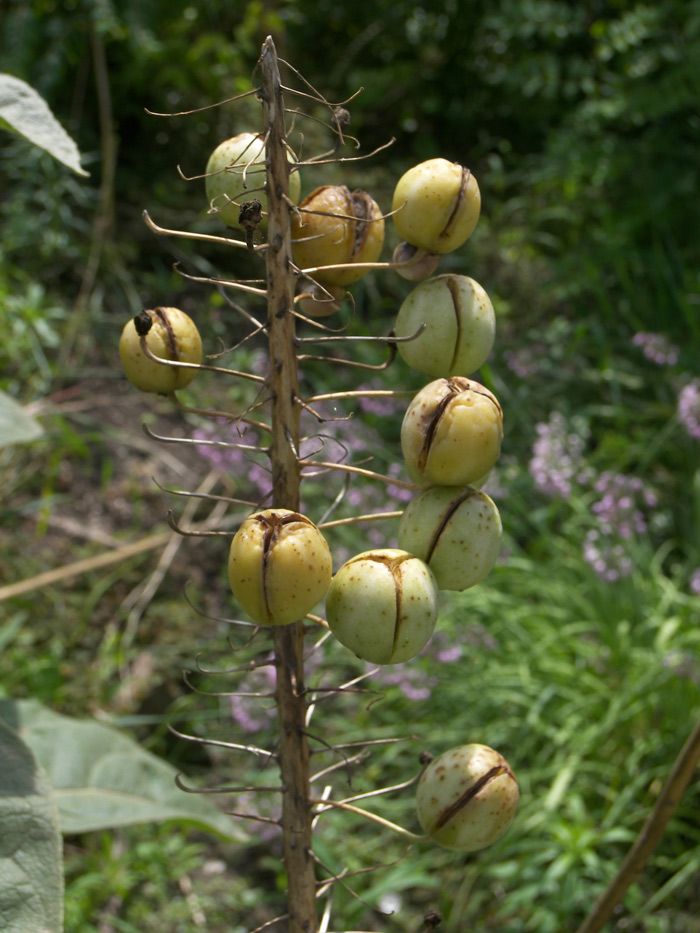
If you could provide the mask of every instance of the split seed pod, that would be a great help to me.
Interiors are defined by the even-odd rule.
[[[494,343],[496,327],[495,315],[491,301],[482,286],[473,279],[463,275],[445,274],[425,280],[410,293],[401,305],[394,329],[397,337],[410,337],[425,323],[425,329],[414,339],[397,343],[398,352],[408,365],[417,370],[436,377],[465,376],[476,371],[487,359]]]
[[[399,546],[427,563],[433,572],[440,589],[462,591],[482,581],[491,571],[500,553],[502,537],[502,525],[498,509],[492,499],[486,494],[471,487],[433,486],[413,498],[406,507],[399,524],[398,535]]]
[[[478,221],[481,203],[479,187],[471,172],[460,165],[441,158],[435,158],[419,164],[410,169],[399,179],[394,192],[392,208],[395,224],[400,236],[411,244],[426,250],[442,254],[451,252],[464,243],[472,233]]]
[[[438,379],[425,386],[411,401],[404,417],[401,430],[401,445],[408,473],[413,481],[441,485],[464,486],[476,481],[490,470],[498,459],[503,433],[503,416],[501,407],[494,395],[480,383],[461,377]]]
[[[332,572],[332,561],[329,547],[321,532],[309,519],[300,513],[284,509],[268,509],[249,516],[238,530],[231,544],[228,565],[229,580],[234,595],[242,607],[256,622],[266,625],[286,625],[301,619],[323,600],[331,580]]]
[[[346,186],[321,186],[306,197],[292,216],[293,253],[296,264],[304,270],[329,265],[375,262],[381,253],[384,239],[384,221],[379,207],[367,192],[358,189],[351,193]],[[354,283],[369,271],[361,268],[349,269],[319,269],[309,275],[324,285],[343,286]]]
[[[426,564],[407,552],[397,549],[378,549],[358,554],[345,563],[334,576],[326,598],[326,610],[329,627],[338,640],[362,659],[377,664],[394,664],[406,661],[418,654],[431,638],[437,618],[439,593],[435,578]]]
[[[128,380],[140,390],[161,394],[168,394],[189,384],[197,374],[196,368],[170,366],[149,358],[142,349],[140,340],[144,339],[148,350],[158,358],[175,362],[202,364],[202,342],[196,325],[186,313],[176,308],[161,307],[151,310],[143,310],[126,324],[120,337],[119,350],[123,368]]]
[[[519,789],[516,779],[505,758],[492,748],[479,744],[468,744],[447,751],[429,764],[419,779],[416,794],[417,817],[423,830],[437,843],[447,849],[465,852],[477,851],[490,845],[503,835],[513,821],[519,801]]]

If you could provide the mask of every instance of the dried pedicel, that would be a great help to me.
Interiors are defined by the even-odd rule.
[[[411,401],[404,417],[401,430],[401,446],[409,475],[413,481],[441,485],[469,485],[487,474],[498,458],[503,434],[503,417],[501,407],[493,393],[479,383],[462,377],[453,377],[448,379],[438,379],[425,386]]]
[[[440,589],[464,590],[482,581],[492,569],[500,553],[502,537],[502,525],[499,512],[493,500],[486,494],[471,487],[433,486],[413,498],[406,507],[399,523],[398,536],[399,546],[425,561],[433,572]]]
[[[172,366],[150,358],[143,350],[140,340],[145,339],[147,350],[160,359],[175,362],[181,362],[199,365],[202,360],[202,343],[197,327],[186,313],[174,307],[159,307],[151,310],[143,310],[126,324],[122,332],[119,344],[119,350],[123,368],[128,380],[140,390],[161,394],[168,394],[189,384],[197,374],[197,368]]]
[[[321,532],[307,517],[295,511],[274,508],[255,513],[245,520],[234,537],[230,549],[228,567],[229,580],[234,595],[245,611],[258,623],[268,625],[286,625],[301,619],[323,600],[331,580],[332,572],[332,561],[329,547]]]
[[[488,746],[480,744],[467,744],[449,750],[430,763],[420,777],[416,792],[417,817],[423,830],[438,844],[448,849],[465,852],[477,851],[490,845],[503,835],[513,821],[519,801],[518,784],[508,763],[502,755]]]
[[[439,593],[435,578],[426,564],[407,552],[397,549],[378,549],[358,554],[345,563],[334,576],[326,600],[327,621],[331,630],[340,642],[362,659],[378,664],[394,664],[409,660],[425,646],[432,635],[437,618]]]
[[[425,328],[413,339],[399,342],[397,346],[399,354],[414,369],[436,377],[467,376],[481,367],[490,354],[495,339],[496,323],[492,303],[482,286],[472,278],[463,275],[445,274],[425,280],[406,297],[398,313],[395,329],[396,336],[402,338],[416,334],[423,324]]]
[[[414,246],[433,252],[443,254],[453,251],[465,242],[474,230],[479,218],[481,202],[479,187],[471,171],[456,163],[440,158],[435,158],[419,164],[408,170],[399,180],[394,191],[392,208],[395,225],[401,237]]]

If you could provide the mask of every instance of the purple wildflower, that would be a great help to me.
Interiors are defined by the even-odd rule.
[[[402,664],[382,669],[380,674],[382,683],[386,685],[397,686],[409,700],[425,700],[429,698],[433,687],[436,683],[436,679],[430,676],[423,670],[414,666]]]
[[[679,356],[679,352],[678,347],[672,344],[664,335],[655,333],[645,332],[640,332],[635,334],[632,340],[633,345],[641,348],[645,358],[659,366],[670,365],[677,363]]]
[[[536,426],[537,438],[533,447],[533,453],[529,466],[529,470],[539,491],[552,498],[567,498],[571,495],[573,482],[581,479],[584,469],[583,451],[585,446],[585,438],[582,431],[570,431],[567,422],[561,414],[554,412],[546,423],[541,423]]]
[[[521,379],[526,379],[537,371],[537,365],[546,349],[545,344],[534,344],[515,349],[509,349],[504,352],[504,360],[509,369]]]
[[[685,428],[690,437],[700,441],[700,380],[696,379],[685,385],[681,391],[678,398],[678,418]]]
[[[583,556],[599,577],[607,582],[614,582],[630,575],[634,567],[625,543],[636,536],[646,533],[648,525],[644,509],[652,508],[658,503],[655,494],[640,478],[606,471],[599,476],[593,488],[601,497],[592,505],[591,510],[598,520],[598,528],[588,531],[583,544]]]
[[[256,668],[246,676],[240,693],[250,693],[250,696],[230,696],[230,707],[232,718],[245,732],[252,733],[258,732],[267,725],[271,725],[275,717],[274,700],[260,696],[254,694],[269,694],[274,693],[276,682],[276,671],[273,663],[265,666]]]
[[[691,574],[689,585],[690,591],[696,595],[700,596],[700,566]]]

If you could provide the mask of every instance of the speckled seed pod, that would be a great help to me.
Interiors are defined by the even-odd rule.
[[[296,263],[303,270],[329,265],[375,262],[381,253],[384,239],[384,222],[379,207],[367,192],[360,190],[351,191],[345,186],[321,186],[306,197],[292,217],[293,256]],[[320,270],[309,274],[323,285],[344,286],[354,283],[366,274],[368,270],[360,268]]]
[[[474,230],[478,221],[481,203],[479,187],[472,173],[461,165],[438,157],[419,164],[408,170],[399,180],[394,193],[392,207],[395,224],[400,236],[409,243],[426,250],[442,254],[453,251],[465,242]]]
[[[416,333],[423,323],[426,327],[415,339],[397,344],[399,354],[414,369],[436,377],[465,376],[476,371],[486,361],[492,348],[495,336],[496,324],[492,303],[482,286],[473,279],[463,275],[445,274],[428,279],[416,287],[407,297],[400,308],[395,327],[396,337],[407,337]]]
[[[479,744],[468,744],[447,751],[429,764],[419,779],[416,794],[417,817],[423,830],[437,843],[447,849],[465,852],[477,851],[490,845],[503,835],[513,821],[519,801],[519,791],[517,781],[505,758],[492,748]]]
[[[219,218],[228,226],[239,227],[240,205],[255,198],[261,202],[261,211],[267,211],[265,156],[263,136],[245,132],[230,138],[219,144],[210,156],[206,167],[205,184],[207,199]],[[291,172],[289,179],[289,197],[295,204],[300,195],[300,177],[298,172]]]
[[[152,360],[142,351],[141,340],[143,334],[148,349],[155,357],[176,362],[202,364],[202,343],[197,327],[189,316],[178,308],[160,307],[142,311],[124,326],[120,339],[119,350],[123,368],[128,380],[140,390],[161,394],[168,394],[189,384],[196,376],[197,370],[193,368],[172,366]]]
[[[301,619],[323,600],[331,580],[332,562],[328,544],[318,528],[302,514],[284,509],[268,509],[252,515],[244,521],[232,541],[228,565],[229,580],[234,595],[245,611],[258,623],[268,625],[286,625]]]
[[[503,419],[502,410],[495,396],[481,384],[462,377],[434,380],[424,387],[412,400],[406,412],[401,429],[401,443],[408,473],[413,481],[442,485],[466,486],[477,480],[490,470],[498,458],[503,434]]]
[[[434,486],[412,498],[404,511],[398,529],[398,545],[427,563],[433,572],[440,589],[462,591],[482,581],[493,568],[501,549],[502,525],[498,509],[492,499],[486,494],[471,487]]]
[[[413,658],[426,645],[434,630],[438,612],[438,588],[432,573],[425,563],[406,552],[398,549],[379,549],[361,553],[347,561],[334,576],[326,600],[327,620],[331,630],[340,642],[361,658],[374,664],[396,664]]]

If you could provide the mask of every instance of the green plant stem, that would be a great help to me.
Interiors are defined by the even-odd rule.
[[[269,385],[272,408],[270,456],[273,486],[273,507],[299,509],[300,470],[298,455],[300,436],[300,414],[295,337],[290,213],[288,204],[289,170],[285,140],[284,110],[276,50],[269,36],[264,43],[260,61],[262,77],[261,90],[265,119],[268,214],[268,248],[266,252],[269,350]],[[290,933],[317,933],[316,879],[312,852],[312,816],[310,800],[310,759],[305,727],[306,710],[303,656],[303,624],[298,622],[277,629],[274,634],[277,678],[276,695],[280,730],[279,761],[283,788],[282,819]]]
[[[677,758],[666,782],[651,813],[612,881],[593,907],[590,913],[576,933],[598,933],[612,916],[615,906],[621,901],[628,889],[641,872],[648,859],[658,844],[694,773],[700,759],[700,720],[685,743]]]

